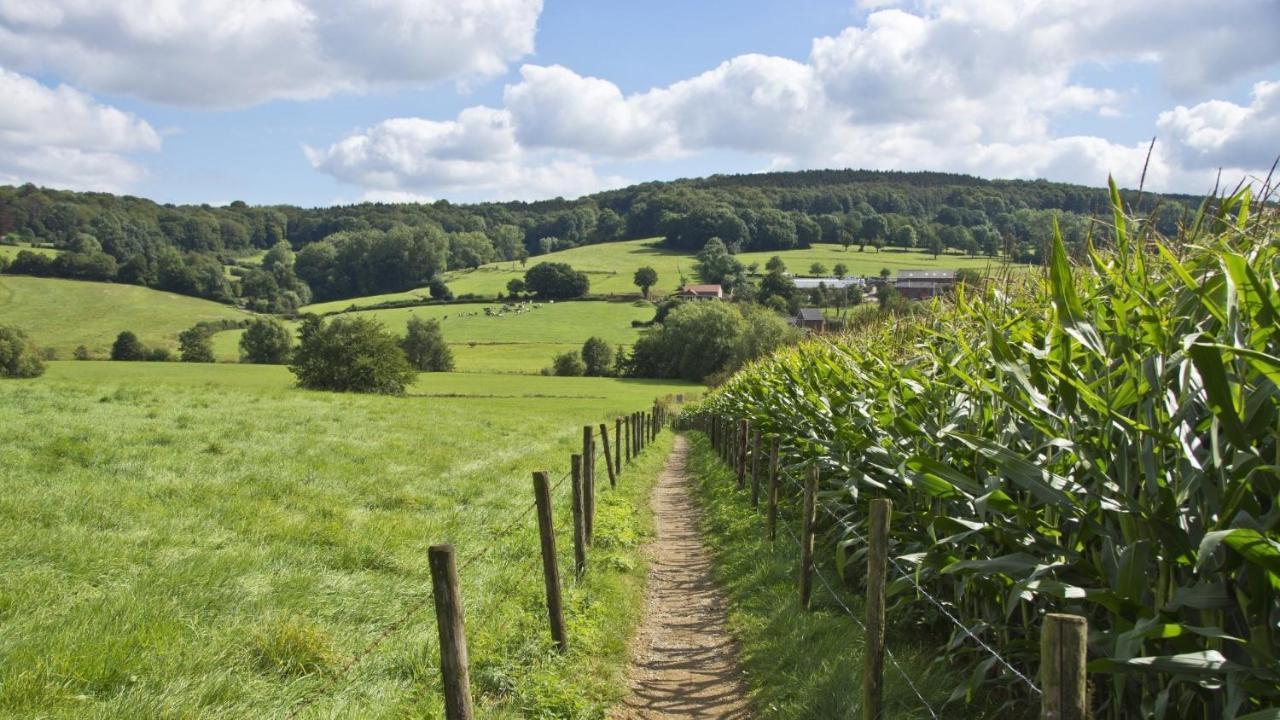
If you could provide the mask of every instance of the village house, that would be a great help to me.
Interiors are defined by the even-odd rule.
[[[820,333],[825,331],[826,321],[823,311],[819,308],[801,308],[793,320],[793,322],[796,326]]]
[[[718,284],[696,284],[692,285],[684,285],[677,294],[678,298],[684,300],[720,300],[724,298],[724,294],[722,286]]]

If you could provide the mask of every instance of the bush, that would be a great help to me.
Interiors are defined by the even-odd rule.
[[[429,372],[446,372],[454,369],[454,360],[451,351],[444,338],[439,320],[435,319],[424,320],[413,316],[408,322],[406,335],[400,342],[402,348],[410,365],[417,370]]]
[[[749,305],[743,310],[734,304],[718,302],[687,302],[674,308],[660,326],[641,337],[634,346],[628,366],[629,375],[643,377],[681,378],[697,381],[724,375],[746,363],[798,338],[798,333],[781,318],[766,309]]]
[[[161,347],[148,349],[144,360],[151,362],[167,362],[172,360],[172,354],[169,349]]]
[[[584,343],[581,353],[585,375],[598,377],[607,376],[612,373],[614,358],[613,350],[604,340],[598,337],[591,337]]]
[[[179,334],[180,359],[184,362],[194,362],[211,363],[215,361],[211,339],[211,333],[200,327],[193,327]]]
[[[370,318],[336,318],[327,322],[312,314],[304,319],[300,332],[300,344],[289,370],[298,378],[298,386],[308,389],[389,394],[403,394],[416,376],[401,348],[397,337],[385,329],[381,323]]]
[[[251,322],[239,340],[240,362],[259,364],[284,364],[288,362],[292,346],[292,336],[287,327],[276,318],[258,318]]]
[[[431,297],[436,300],[446,301],[453,300],[454,296],[450,288],[441,280],[437,278],[429,282],[429,292]]]
[[[125,330],[119,333],[111,348],[110,358],[114,361],[142,361],[147,359],[147,349],[133,332]]]
[[[84,344],[78,346],[74,351],[73,356],[76,360],[92,360],[92,355],[90,351]]]
[[[529,269],[524,277],[527,290],[547,299],[566,299],[580,297],[589,291],[589,280],[585,274],[564,263],[542,262]]]
[[[35,345],[23,331],[17,327],[0,325],[0,376],[10,378],[26,378],[37,377],[43,374],[45,366]]]
[[[580,376],[584,375],[586,371],[586,367],[579,352],[575,351],[571,351],[555,356],[553,361],[552,374],[559,376]]]

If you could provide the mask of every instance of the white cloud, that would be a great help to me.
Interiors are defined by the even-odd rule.
[[[47,87],[26,76],[0,68],[0,158],[0,183],[11,184],[30,182],[61,187],[90,190],[120,190],[141,177],[144,171],[127,156],[134,153],[159,151],[161,144],[160,136],[149,124],[133,115],[100,103],[84,93],[64,85],[53,88]]]
[[[479,107],[464,110],[455,121],[434,121],[417,118],[390,119],[368,129],[357,130],[325,149],[303,148],[313,166],[343,182],[360,186],[373,193],[374,198],[402,198],[442,192],[481,192],[492,198],[529,199],[557,196],[575,196],[626,183],[621,178],[600,178],[591,164],[574,157],[524,150],[516,141],[508,112]]]
[[[1272,0],[1226,0],[1212,6],[1190,0],[1115,2],[1099,0],[922,0],[907,7],[870,11],[861,25],[816,40],[804,61],[760,55],[740,55],[692,78],[628,96],[607,79],[581,76],[567,68],[526,65],[504,93],[502,108],[485,109],[503,128],[502,160],[476,166],[456,167],[447,144],[432,144],[411,159],[391,163],[344,145],[377,142],[379,128],[348,138],[312,158],[317,168],[366,187],[477,188],[499,177],[496,188],[530,181],[538,169],[591,186],[594,162],[662,159],[724,149],[757,156],[767,168],[854,167],[951,170],[993,177],[1035,177],[1098,184],[1111,172],[1124,184],[1137,184],[1147,155],[1147,144],[1058,132],[1058,120],[1076,115],[1119,116],[1130,90],[1082,80],[1081,69],[1126,63],[1152,66],[1173,92],[1203,95],[1250,72],[1280,65],[1280,44],[1269,38],[1280,25],[1280,4]],[[1146,175],[1149,188],[1200,191],[1212,185],[1212,167],[1244,173],[1271,164],[1280,122],[1280,83],[1261,83],[1248,107],[1215,100],[1178,108],[1149,121],[1160,138]],[[451,122],[421,120],[424,135],[465,133],[471,108]]]
[[[162,103],[200,107],[239,107],[279,98],[320,98],[340,91],[392,86],[411,86],[497,75],[511,62],[531,52],[542,0],[134,0],[130,2],[101,2],[97,0],[0,0],[0,62],[31,72],[53,72],[91,91],[128,95]]]

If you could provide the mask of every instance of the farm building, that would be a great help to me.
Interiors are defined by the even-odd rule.
[[[826,321],[821,308],[801,308],[793,321],[796,326],[817,332],[821,332],[825,331]]]
[[[915,300],[930,298],[948,292],[956,283],[956,274],[954,270],[899,270],[895,283],[897,290],[905,297]]]
[[[804,290],[813,290],[822,285],[829,289],[838,289],[850,287],[863,287],[867,283],[863,277],[794,277],[793,281],[797,289]]]
[[[683,286],[677,294],[677,297],[683,300],[718,300],[723,299],[724,295],[722,286],[718,284],[695,284]]]

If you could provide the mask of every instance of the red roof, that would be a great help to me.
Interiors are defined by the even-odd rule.
[[[722,286],[718,284],[699,284],[695,285],[687,285],[680,291],[685,294],[706,295],[723,295]]]

